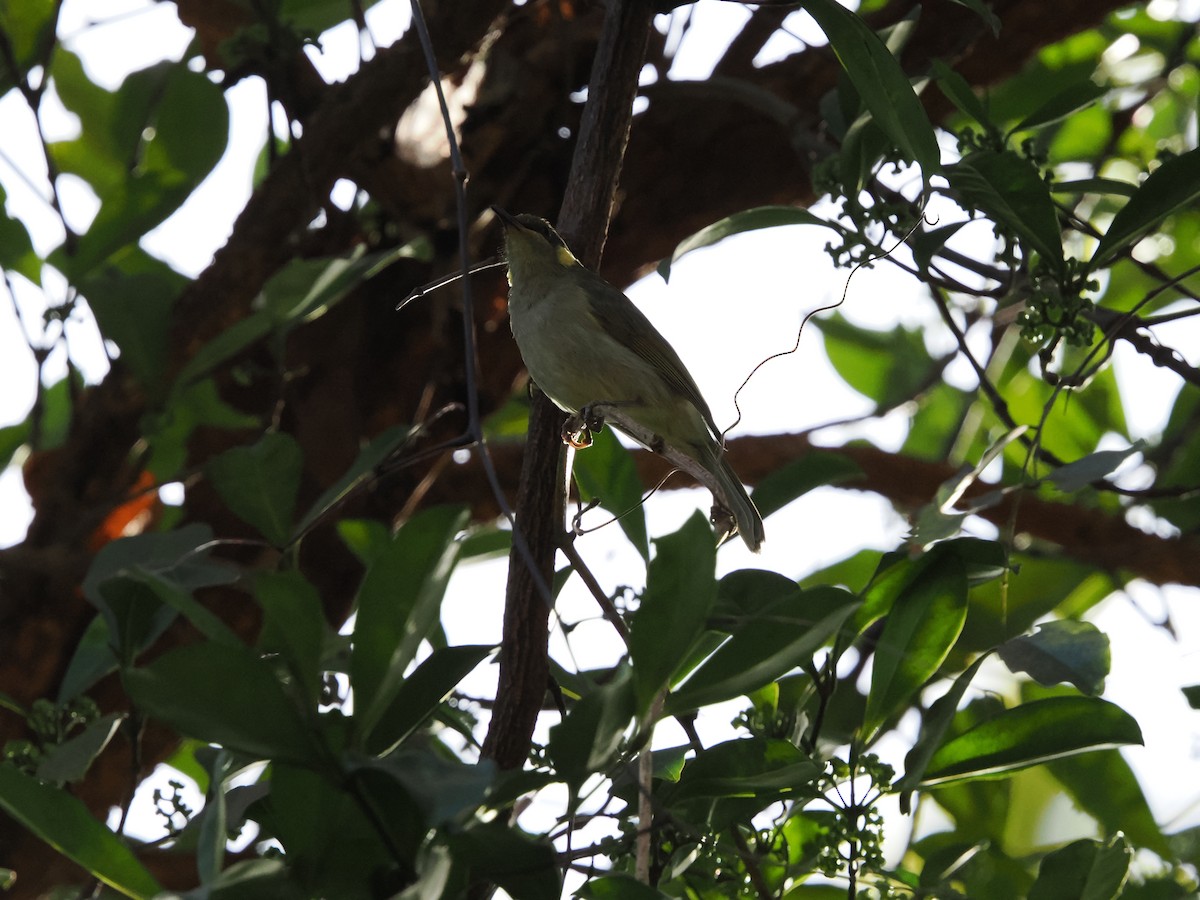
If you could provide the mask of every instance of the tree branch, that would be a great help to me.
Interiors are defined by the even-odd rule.
[[[653,15],[652,5],[644,0],[612,0],[607,10],[589,84],[589,94],[557,227],[581,261],[595,269],[601,257],[632,117],[632,109]],[[516,768],[524,763],[549,676],[547,618],[549,613],[528,568],[516,551],[510,557],[497,701],[482,752],[504,768]],[[562,451],[561,430],[563,416],[543,394],[534,398],[517,501],[516,522],[539,565],[545,582],[550,582],[563,521],[563,508],[554,477]]]

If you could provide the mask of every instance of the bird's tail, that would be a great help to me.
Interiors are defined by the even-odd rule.
[[[714,447],[708,463],[705,467],[713,477],[715,484],[707,484],[714,495],[714,506],[712,512],[712,519],[718,533],[719,544],[729,539],[736,531],[751,551],[758,552],[765,537],[763,519],[721,449]]]

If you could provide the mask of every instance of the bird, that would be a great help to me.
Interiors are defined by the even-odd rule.
[[[709,407],[677,352],[623,292],[580,263],[548,221],[531,214],[512,215],[498,206],[491,207],[503,226],[509,288],[508,308],[512,333],[532,382],[557,406],[571,415],[562,429],[564,440],[579,448],[589,445],[591,433],[607,423],[690,474],[713,493],[714,502],[710,517],[720,545],[737,533],[751,551],[758,552],[764,539],[763,519],[727,459],[722,436]]]

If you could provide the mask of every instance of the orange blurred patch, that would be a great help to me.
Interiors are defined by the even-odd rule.
[[[89,537],[89,548],[93,553],[113,540],[142,533],[156,520],[162,506],[153,477],[149,472],[143,471],[129,493],[130,499],[112,510],[102,523]]]

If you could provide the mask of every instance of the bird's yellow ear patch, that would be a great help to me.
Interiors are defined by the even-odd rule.
[[[558,261],[562,266],[567,267],[578,265],[578,261],[567,247],[559,245],[556,249],[556,253]]]

